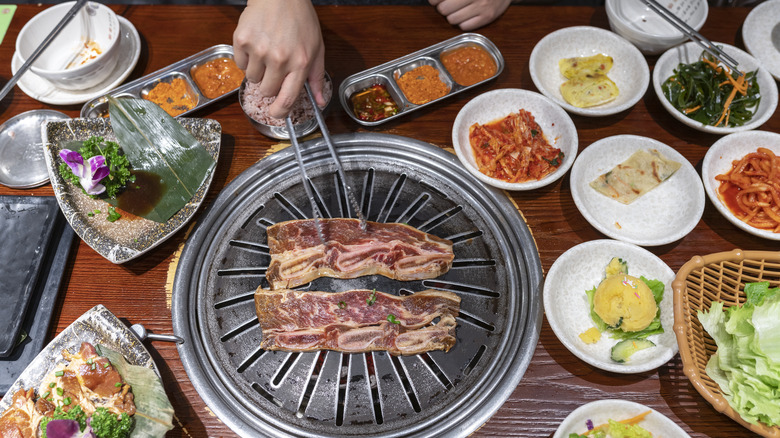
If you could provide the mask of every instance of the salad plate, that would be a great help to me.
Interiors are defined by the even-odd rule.
[[[579,358],[591,365],[606,371],[625,374],[646,372],[655,369],[669,361],[679,351],[673,328],[673,300],[671,283],[676,274],[662,260],[650,252],[636,245],[614,240],[604,239],[586,242],[570,248],[555,261],[548,272],[543,286],[543,303],[547,319],[556,336],[566,348]],[[641,276],[660,281],[665,285],[664,295],[659,305],[661,324],[665,333],[652,335],[647,338],[656,346],[635,352],[624,364],[611,360],[611,349],[619,341],[610,337],[608,332],[604,332],[597,343],[587,344],[580,339],[580,334],[595,326],[591,318],[586,291],[598,286],[604,276],[605,268],[613,257],[618,257],[627,263],[628,274],[637,278]]]
[[[585,148],[572,167],[570,183],[573,200],[580,212],[590,224],[608,237],[643,246],[654,246],[667,244],[679,240],[696,227],[704,211],[705,201],[704,191],[698,173],[687,159],[674,149],[658,141],[645,137],[630,135],[620,135],[602,139]],[[682,165],[671,177],[629,204],[623,204],[598,192],[590,186],[591,182],[627,159],[640,149],[649,150],[655,149],[668,159],[678,162]]]
[[[706,193],[711,202],[722,215],[735,226],[742,230],[759,237],[772,240],[780,240],[780,233],[776,233],[770,230],[756,228],[741,220],[725,205],[718,195],[718,190],[720,183],[715,177],[732,169],[732,162],[740,159],[749,153],[755,152],[759,146],[772,150],[776,155],[780,155],[780,134],[766,131],[748,131],[728,135],[720,139],[709,148],[702,162],[702,179]]]
[[[776,80],[780,80],[780,0],[771,0],[757,5],[750,12],[742,26],[742,34],[745,46],[750,53],[757,58]]]
[[[59,165],[63,162],[58,153],[72,140],[86,140],[93,136],[99,136],[111,141],[116,141],[110,120],[102,118],[78,118],[65,121],[48,122],[44,130],[44,154],[54,193],[64,215],[78,236],[97,252],[113,263],[119,264],[132,260],[158,246],[189,222],[199,208],[212,181],[214,172],[210,172],[204,181],[187,204],[163,224],[142,218],[129,218],[110,223],[106,218],[108,204],[101,200],[92,199],[83,193],[82,189],[65,180],[59,173]],[[221,139],[221,126],[217,121],[208,119],[180,118],[176,120],[195,137],[205,148],[214,160],[218,161]]]
[[[672,104],[664,95],[662,88],[662,84],[673,75],[675,70],[680,63],[690,64],[698,61],[703,49],[697,43],[689,42],[668,50],[659,58],[654,67],[652,79],[653,87],[658,98],[664,108],[675,118],[686,125],[700,131],[715,134],[728,134],[757,128],[767,121],[775,112],[778,102],[778,89],[774,79],[764,67],[761,62],[743,50],[724,43],[713,43],[737,61],[740,69],[745,72],[757,71],[757,82],[761,96],[761,100],[751,120],[741,126],[726,127],[706,125],[689,117],[676,108]]]
[[[558,30],[547,35],[538,42],[530,55],[529,66],[532,80],[539,91],[569,112],[575,114],[594,117],[612,115],[631,108],[640,100],[647,90],[650,78],[649,68],[645,58],[636,47],[620,36],[607,30],[589,26],[577,26]],[[598,54],[612,56],[614,62],[613,66],[606,75],[617,84],[619,93],[615,100],[597,106],[582,108],[572,105],[563,98],[559,87],[567,80],[559,70],[559,59],[590,56]]]
[[[594,426],[606,423],[610,420],[618,421],[634,417],[648,411],[651,411],[637,424],[648,431],[655,437],[672,437],[685,438],[690,436],[683,429],[666,416],[651,408],[636,402],[618,399],[594,401],[581,406],[570,413],[559,426],[552,438],[568,438],[571,433],[582,434],[587,431],[589,422]]]

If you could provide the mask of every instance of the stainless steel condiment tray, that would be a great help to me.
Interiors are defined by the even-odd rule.
[[[107,96],[142,98],[156,85],[160,82],[169,82],[178,77],[183,78],[189,87],[191,95],[197,97],[197,102],[194,107],[176,116],[185,116],[211,103],[225,98],[237,92],[238,87],[222,95],[212,99],[205,96],[197,86],[191,74],[193,69],[214,59],[225,57],[233,59],[233,49],[231,45],[221,44],[211,47],[177,62],[157,71],[112,90],[106,94],[86,102],[82,108],[80,114],[84,118],[93,118],[106,116],[108,112]]]
[[[354,121],[366,126],[373,126],[381,124],[466,90],[480,85],[498,76],[504,68],[504,58],[494,43],[482,35],[475,33],[465,33],[375,67],[363,71],[346,78],[339,87],[339,95],[341,103],[344,109]],[[472,85],[464,86],[457,83],[443,65],[441,61],[441,55],[463,46],[478,46],[487,51],[495,60],[497,69],[494,75]],[[449,92],[443,96],[423,104],[414,104],[406,98],[396,79],[405,73],[424,64],[431,65],[439,71],[439,78],[449,87]],[[353,95],[377,84],[383,85],[398,106],[398,113],[377,121],[368,121],[360,120],[354,112],[351,99]]]

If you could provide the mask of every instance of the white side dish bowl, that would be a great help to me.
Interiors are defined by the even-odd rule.
[[[585,242],[567,250],[553,263],[545,279],[543,289],[543,303],[546,317],[556,336],[567,349],[588,364],[606,371],[627,374],[650,371],[668,362],[679,350],[673,328],[673,296],[671,284],[676,274],[662,260],[650,252],[633,244],[605,239]],[[626,261],[629,275],[662,281],[665,286],[664,296],[660,304],[662,326],[665,332],[647,337],[657,346],[635,352],[625,363],[617,363],[611,359],[611,349],[618,341],[605,332],[597,343],[587,344],[579,338],[579,334],[595,326],[591,318],[586,291],[597,286],[604,277],[605,267],[614,256]]]
[[[646,54],[658,54],[687,40],[686,36],[640,0],[606,0],[605,4],[608,20],[612,30],[625,38]],[[708,17],[708,2],[704,0],[672,0],[663,3],[664,6],[694,29],[699,31]]]
[[[634,106],[643,96],[647,90],[650,77],[648,65],[643,55],[633,46],[624,39],[612,32],[594,27],[584,26],[566,28],[550,33],[539,41],[534,48],[529,59],[529,68],[533,82],[540,92],[560,105],[570,113],[586,116],[604,116],[618,113]],[[565,58],[591,56],[598,54],[612,56],[614,62],[613,66],[606,76],[613,80],[619,89],[619,94],[615,100],[601,105],[587,108],[576,107],[565,100],[560,91],[561,84],[567,81],[560,71],[558,61]]]
[[[761,101],[751,121],[741,126],[731,127],[716,127],[703,124],[690,118],[675,108],[663,94],[662,85],[672,75],[680,63],[692,63],[698,61],[703,50],[698,44],[692,42],[670,49],[661,56],[655,64],[652,81],[655,92],[662,105],[674,118],[691,127],[700,131],[715,134],[726,134],[758,128],[774,114],[778,103],[778,92],[777,85],[772,77],[756,58],[737,48],[723,43],[714,43],[737,61],[741,71],[747,72],[757,70],[757,81],[761,95]]]
[[[573,164],[578,150],[578,138],[576,129],[570,117],[560,106],[541,94],[521,89],[498,89],[481,94],[470,101],[460,110],[453,124],[452,141],[457,156],[466,169],[484,183],[506,190],[531,190],[548,185],[562,177]],[[517,183],[511,183],[490,177],[479,171],[469,140],[469,128],[475,123],[485,124],[503,118],[521,109],[530,112],[542,129],[544,135],[550,144],[563,152],[564,158],[557,170],[539,180]]]
[[[114,70],[120,56],[119,43],[121,38],[120,23],[115,13],[107,6],[94,2],[90,2],[81,8],[48,47],[30,67],[32,72],[60,88],[67,90],[82,90],[90,88],[104,81]],[[16,41],[16,53],[25,62],[72,7],[76,2],[66,2],[51,7],[41,12],[28,21],[20,31]]]
[[[570,413],[560,425],[552,438],[567,438],[572,433],[584,433],[587,429],[587,421],[589,420],[596,426],[606,423],[610,420],[618,421],[634,417],[647,411],[651,411],[638,425],[647,430],[655,437],[670,437],[687,438],[691,437],[684,430],[667,417],[653,409],[639,403],[617,399],[601,400],[588,403],[579,407]]]
[[[780,80],[780,0],[773,0],[758,4],[752,9],[742,26],[742,34],[745,46],[750,53],[760,61],[776,80]]]
[[[776,155],[780,155],[780,134],[766,131],[748,131],[732,134],[721,138],[709,148],[702,162],[702,178],[705,190],[711,202],[724,217],[737,227],[756,236],[772,240],[780,240],[780,233],[775,233],[770,230],[756,228],[744,222],[735,216],[723,202],[718,198],[718,189],[721,183],[715,179],[716,175],[727,173],[732,167],[732,162],[740,159],[751,152],[755,152],[760,146],[772,150]]]
[[[573,199],[579,211],[591,225],[607,236],[641,246],[656,246],[674,242],[682,238],[695,228],[702,216],[705,204],[705,195],[698,173],[687,159],[674,149],[656,140],[645,137],[630,135],[619,135],[605,138],[593,143],[582,151],[574,165],[570,177],[570,186]],[[681,167],[670,177],[654,188],[629,204],[624,204],[598,192],[590,186],[591,182],[627,159],[639,149],[656,149],[666,158],[680,163]]]

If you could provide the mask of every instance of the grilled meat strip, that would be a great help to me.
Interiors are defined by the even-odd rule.
[[[459,313],[460,297],[452,292],[426,290],[403,297],[370,290],[355,290],[337,293],[284,290],[270,290],[259,288],[255,294],[256,311],[263,333],[261,347],[267,350],[312,351],[325,349],[353,353],[384,350],[394,355],[411,355],[433,350],[449,350],[455,343],[456,317]]]
[[[284,289],[301,285],[323,276],[343,279],[376,274],[403,281],[434,278],[448,271],[454,257],[451,241],[428,234],[404,224],[367,222],[367,229],[363,232],[357,219],[338,218],[321,220],[326,246],[320,241],[313,220],[294,220],[276,224],[267,228],[269,251],[272,258],[265,276],[273,289]]]

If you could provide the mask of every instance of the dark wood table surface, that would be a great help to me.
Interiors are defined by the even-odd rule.
[[[683,373],[678,355],[658,370],[632,375],[613,374],[593,367],[576,358],[558,340],[545,319],[531,365],[508,400],[473,436],[517,436],[550,437],[569,412],[590,401],[617,398],[640,402],[665,414],[693,437],[737,437],[750,435],[746,429],[714,410],[694,389]],[[172,333],[168,269],[176,252],[186,239],[182,231],[138,260],[115,266],[79,240],[72,247],[49,336],[54,336],[99,302],[130,323],[141,323],[154,333]],[[605,8],[513,6],[499,21],[479,30],[500,48],[507,66],[496,80],[376,128],[366,129],[354,123],[338,105],[326,116],[332,134],[359,131],[390,133],[422,140],[443,148],[451,146],[451,127],[458,110],[472,98],[485,91],[502,88],[535,89],[528,68],[529,53],[543,36],[562,27],[585,25],[609,29]],[[326,45],[326,67],[337,84],[349,75],[460,34],[430,6],[327,6],[318,8]],[[141,58],[128,80],[141,77],[213,45],[232,42],[232,33],[242,8],[233,6],[145,6],[112,6],[137,27],[142,39]],[[719,138],[684,126],[664,110],[651,87],[634,107],[617,115],[598,118],[571,116],[578,130],[580,151],[601,138],[621,134],[634,134],[655,138],[682,153],[699,170],[708,147]],[[556,182],[535,191],[511,193],[535,237],[544,271],[566,250],[585,241],[606,238],[585,221],[571,198],[568,175]],[[260,135],[244,118],[236,98],[229,98],[193,115],[218,120],[223,128],[222,152],[206,203],[214,200],[221,188],[262,157],[270,146],[278,142]],[[180,423],[168,436],[233,436],[231,430],[216,418],[194,390],[173,344],[148,341]],[[692,256],[738,248],[756,250],[778,250],[778,243],[754,237],[734,227],[707,201],[703,217],[692,233],[672,244],[648,248],[676,271]],[[701,32],[711,39],[744,48],[740,29],[749,8],[720,9],[712,8]],[[24,24],[45,6],[20,5],[0,49],[0,81],[8,81],[16,36]],[[52,106],[33,100],[17,88],[0,103],[0,122],[31,109],[52,108],[77,118],[82,105]],[[52,196],[50,184],[35,189],[15,190],[0,186],[0,195]],[[775,116],[761,129],[779,132],[780,117]],[[651,68],[658,57],[647,57]]]

